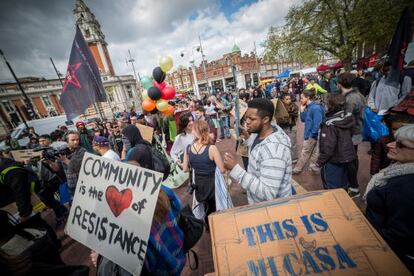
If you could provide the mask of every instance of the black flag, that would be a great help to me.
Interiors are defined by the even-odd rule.
[[[107,100],[105,91],[100,76],[99,70],[79,27],[77,27],[76,34],[74,39],[64,84],[60,100],[60,102],[64,109],[68,120],[71,120],[84,112],[90,105],[96,102],[104,102]]]
[[[411,26],[411,13],[408,7],[404,9],[404,10],[397,25],[395,32],[388,50],[388,56],[391,66],[390,72],[386,80],[386,83],[391,86],[398,88],[400,84],[400,81],[403,68],[405,55],[407,47],[410,42],[412,37]]]

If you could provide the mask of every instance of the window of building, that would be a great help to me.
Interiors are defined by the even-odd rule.
[[[42,96],[42,99],[46,107],[48,107],[52,106],[52,105],[48,96]]]
[[[6,93],[7,91],[5,88],[1,87],[0,88],[0,93]]]
[[[85,37],[90,37],[90,31],[91,30],[87,29],[85,31]]]
[[[112,93],[108,93],[109,99],[112,103],[114,100],[113,94]]]
[[[13,112],[14,110],[12,106],[9,101],[4,101],[2,102],[4,107],[7,113],[8,112]]]
[[[130,85],[126,85],[126,87],[128,95],[129,98],[133,98],[133,96],[132,89]]]

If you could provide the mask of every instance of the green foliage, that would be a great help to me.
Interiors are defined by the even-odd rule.
[[[274,61],[282,57],[301,63],[311,63],[317,60],[317,51],[324,51],[342,60],[347,67],[351,65],[353,50],[360,44],[372,45],[376,42],[386,46],[391,39],[402,11],[407,5],[414,11],[414,1],[410,0],[308,0],[299,5],[291,7],[286,17],[286,25],[280,28],[270,27],[267,39],[264,44],[265,48],[265,60]]]

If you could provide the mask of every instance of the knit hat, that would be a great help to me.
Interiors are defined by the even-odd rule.
[[[96,136],[93,140],[93,144],[99,146],[107,146],[109,145],[109,141],[106,137],[100,136]]]
[[[77,121],[79,122],[76,122],[75,126],[77,127],[75,128],[79,128],[79,126],[85,126],[85,123],[81,121]]]

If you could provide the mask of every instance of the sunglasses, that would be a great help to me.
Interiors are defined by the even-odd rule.
[[[414,150],[414,148],[410,147],[407,146],[402,143],[403,142],[398,140],[397,139],[396,144],[397,147],[403,149],[401,148],[405,148],[409,149]]]

